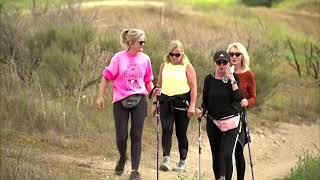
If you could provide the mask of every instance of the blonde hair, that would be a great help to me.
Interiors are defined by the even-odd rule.
[[[250,60],[249,62],[249,56],[247,51],[244,45],[238,42],[234,42],[234,43],[229,44],[227,50],[227,51],[229,54],[232,47],[233,49],[233,47],[239,50],[242,55],[241,62],[241,67],[243,71],[251,70],[250,69],[249,64]]]
[[[128,49],[132,43],[136,42],[137,41],[141,40],[145,41],[145,32],[143,30],[137,29],[123,29],[120,36],[120,44],[126,49]]]
[[[181,51],[182,55],[180,63],[181,64],[185,65],[186,64],[190,63],[189,59],[188,58],[184,53],[184,48],[182,42],[178,40],[172,40],[169,45],[169,49],[168,47],[169,52],[170,52],[175,49],[179,49]],[[163,59],[164,62],[171,63],[170,57],[169,54],[166,54]]]

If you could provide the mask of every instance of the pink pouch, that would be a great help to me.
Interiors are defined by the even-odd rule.
[[[228,118],[225,119],[223,118],[219,120],[213,120],[214,124],[223,132],[233,129],[237,128],[239,124],[240,119],[240,115],[236,115],[238,116],[235,116]]]

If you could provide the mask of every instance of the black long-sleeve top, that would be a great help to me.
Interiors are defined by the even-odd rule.
[[[223,83],[222,80],[217,79],[216,80],[212,74],[208,74],[210,75],[207,75],[204,82],[203,93],[203,100],[202,105],[201,105],[205,113],[207,110],[208,116],[209,114],[212,118],[217,120],[227,116],[236,115],[241,111],[241,107],[240,102],[243,98],[240,88],[236,89],[238,90],[233,91],[232,86],[229,79],[228,83]],[[237,82],[238,87],[240,87],[240,81],[238,75],[234,73],[234,77]]]

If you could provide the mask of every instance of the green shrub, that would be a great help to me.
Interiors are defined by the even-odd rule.
[[[250,52],[251,66],[252,69],[255,74],[256,78],[256,89],[257,97],[256,106],[263,104],[267,97],[270,97],[267,95],[271,95],[273,91],[277,86],[280,81],[279,77],[275,74],[273,69],[275,68],[277,62],[276,62],[274,58],[275,54],[273,54],[277,52],[277,46],[264,45],[264,47],[260,47],[260,48],[255,50],[255,51]]]
[[[168,48],[169,44],[172,39],[172,33],[167,30],[163,29],[160,29],[156,30],[151,30],[147,32],[146,33],[146,44],[144,52],[148,55],[149,55],[151,60],[155,82],[156,83],[157,82],[157,78],[160,65],[163,62],[163,58],[166,53],[168,53]],[[161,37],[161,40],[159,40],[159,37]]]
[[[262,6],[271,7],[273,2],[275,1],[273,0],[242,0],[243,3],[250,6]]]
[[[319,172],[320,166],[320,156],[319,151],[320,153],[319,149],[317,154],[314,154],[307,151],[303,151],[300,155],[299,153],[298,156],[299,159],[295,168],[291,169],[291,174],[283,179],[286,180],[302,180],[300,179],[309,180],[313,180],[320,179],[320,170]]]

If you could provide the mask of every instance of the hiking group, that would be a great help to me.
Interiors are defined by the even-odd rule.
[[[124,49],[113,56],[108,66],[103,70],[97,103],[98,108],[102,110],[105,106],[105,100],[104,95],[109,83],[112,82],[113,94],[112,98],[117,147],[120,157],[115,168],[115,175],[123,175],[127,157],[127,146],[129,117],[131,117],[130,137],[131,141],[131,173],[129,179],[134,180],[142,179],[139,170],[141,151],[141,144],[144,121],[147,115],[147,94],[152,99],[151,112],[153,116],[157,114],[160,118],[161,128],[162,162],[157,170],[184,172],[187,168],[188,143],[187,132],[190,119],[193,115],[206,119],[206,129],[212,153],[212,167],[215,179],[224,180],[231,180],[233,172],[233,157],[235,157],[238,180],[244,179],[245,169],[245,161],[243,153],[243,149],[246,143],[251,141],[248,133],[246,109],[253,106],[256,100],[255,76],[249,67],[249,58],[246,48],[240,43],[233,43],[229,45],[226,51],[217,51],[213,53],[213,61],[214,67],[213,72],[205,77],[203,87],[201,108],[196,108],[197,86],[197,81],[195,69],[184,52],[183,44],[178,40],[170,41],[168,52],[164,54],[163,62],[160,66],[156,86],[153,83],[153,74],[150,57],[143,52],[146,39],[144,31],[137,29],[126,29],[121,32],[120,42]],[[180,161],[173,167],[170,161],[170,155],[174,126],[178,143]]]

